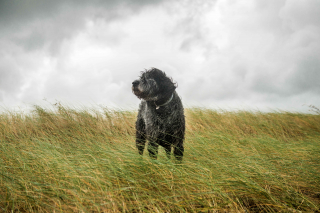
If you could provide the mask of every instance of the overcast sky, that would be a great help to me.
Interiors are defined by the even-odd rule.
[[[70,1],[60,0],[49,1],[25,0],[0,0],[0,106],[14,106],[40,104],[46,100],[53,103],[57,101],[74,105],[99,104],[124,108],[128,107],[137,108],[139,101],[131,92],[131,82],[139,77],[140,71],[153,67],[163,70],[178,83],[177,91],[186,106],[218,107],[223,108],[279,109],[293,111],[309,111],[307,105],[314,105],[320,108],[320,0],[314,0],[189,0],[105,0],[74,0]]]

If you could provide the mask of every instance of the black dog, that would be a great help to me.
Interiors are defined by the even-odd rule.
[[[183,156],[184,148],[183,144],[185,132],[185,119],[183,106],[181,100],[175,90],[177,86],[173,83],[172,79],[167,77],[165,73],[158,69],[154,68],[143,72],[139,80],[134,81],[132,84],[132,91],[138,98],[142,100],[140,104],[136,124],[136,145],[139,151],[142,156],[146,141],[149,140],[148,147],[149,154],[151,158],[156,159],[157,157],[159,144],[165,149],[168,159],[171,155],[171,146],[174,150],[174,155],[176,159],[181,161]]]

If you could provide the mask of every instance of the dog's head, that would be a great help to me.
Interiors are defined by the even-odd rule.
[[[140,99],[143,99],[147,101],[157,101],[171,96],[174,91],[175,91],[176,87],[175,83],[173,83],[172,79],[166,76],[164,72],[160,70],[155,68],[152,68],[141,73],[141,75],[139,79],[132,82],[132,90],[135,95]]]

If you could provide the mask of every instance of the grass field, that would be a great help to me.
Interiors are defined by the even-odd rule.
[[[22,113],[7,111],[0,114],[0,212],[320,212],[320,115],[279,112],[266,113],[241,111],[233,112],[193,108],[186,110],[186,123],[185,157],[181,164],[166,158],[164,150],[160,148],[158,160],[151,160],[146,151],[143,157],[138,155],[135,146],[135,122],[136,112],[104,109],[97,110],[71,108],[58,104],[51,110],[35,106],[32,113]]]

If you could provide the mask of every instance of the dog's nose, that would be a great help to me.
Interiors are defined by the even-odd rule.
[[[136,81],[132,82],[133,86],[135,86],[139,84],[139,81],[138,80],[134,80]]]

